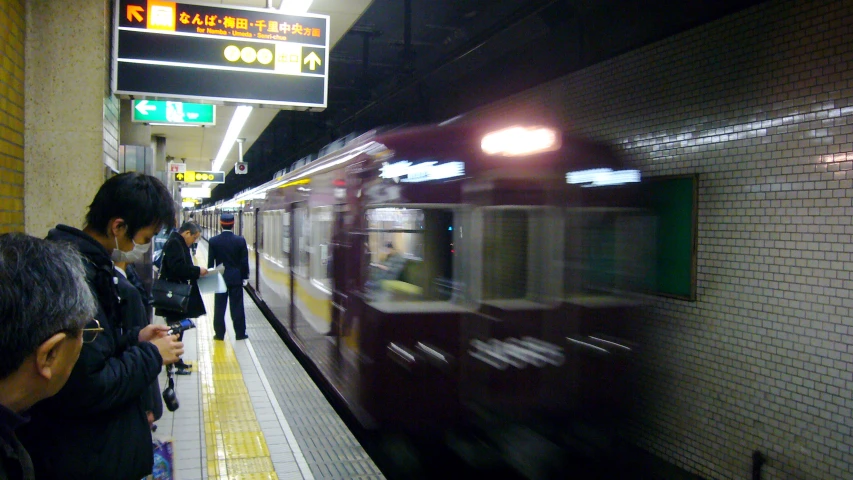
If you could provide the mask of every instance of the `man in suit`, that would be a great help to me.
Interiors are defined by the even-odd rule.
[[[213,237],[209,241],[208,268],[213,268],[215,264],[223,264],[225,268],[223,277],[228,289],[227,293],[215,293],[214,332],[214,340],[223,340],[226,328],[224,318],[226,306],[230,298],[230,312],[237,341],[247,339],[242,286],[249,277],[248,251],[246,242],[244,238],[233,233],[234,215],[227,213],[223,213],[220,218],[222,233]]]

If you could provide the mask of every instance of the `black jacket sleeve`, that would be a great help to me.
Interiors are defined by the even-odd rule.
[[[216,242],[211,240],[212,241],[208,241],[208,256],[207,269],[211,269],[216,266],[217,251]]]
[[[156,346],[148,342],[143,342],[116,353],[116,340],[113,328],[108,327],[91,343],[84,344],[79,357],[66,384],[57,395],[47,400],[60,409],[70,415],[81,416],[97,414],[132,401],[137,401],[157,377],[162,367],[162,359]],[[110,324],[101,310],[97,318],[103,327]]]
[[[248,253],[247,244],[244,238],[241,238],[242,242],[241,251],[241,263],[240,267],[241,271],[241,278],[246,281],[249,277],[249,272]]]
[[[166,279],[174,281],[180,281],[197,280],[200,276],[200,267],[194,266],[184,250],[184,246],[180,245],[174,237],[171,237],[164,246],[161,273]]]

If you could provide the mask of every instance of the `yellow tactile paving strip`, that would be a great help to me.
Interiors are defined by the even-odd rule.
[[[214,341],[212,321],[197,322],[199,345],[197,368],[201,383],[206,450],[207,472],[206,478],[210,480],[278,480],[264,436],[256,417],[234,350],[229,341]],[[212,305],[207,309],[212,312]]]

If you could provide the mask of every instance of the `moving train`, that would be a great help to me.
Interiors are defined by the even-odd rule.
[[[511,457],[522,457],[518,436],[535,451],[583,436],[588,424],[604,425],[617,419],[631,397],[631,372],[638,345],[643,292],[652,280],[654,217],[638,203],[640,172],[626,167],[608,146],[543,125],[475,122],[462,120],[433,125],[377,129],[333,143],[312,160],[302,160],[270,181],[203,211],[204,227],[215,230],[221,210],[234,211],[237,231],[248,239],[253,270],[250,284],[297,346],[313,362],[332,389],[365,428],[406,432],[442,439],[460,452],[473,452],[485,443]]]

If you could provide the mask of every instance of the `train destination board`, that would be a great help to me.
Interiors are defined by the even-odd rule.
[[[236,102],[254,104],[307,107],[318,112],[326,107],[329,21],[328,16],[311,14],[293,15],[266,9],[169,2],[158,0],[117,0],[114,36],[113,69],[113,90],[118,95],[154,96]]]

